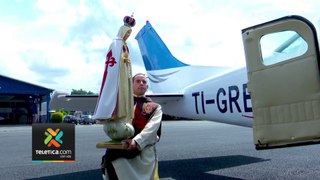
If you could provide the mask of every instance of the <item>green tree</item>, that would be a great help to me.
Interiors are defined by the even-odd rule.
[[[92,95],[97,94],[90,91],[88,91],[81,89],[80,90],[72,89],[71,95]]]

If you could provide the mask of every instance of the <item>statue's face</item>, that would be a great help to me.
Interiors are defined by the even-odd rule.
[[[129,37],[131,34],[132,30],[130,28],[125,34],[123,38],[124,41],[126,41]]]

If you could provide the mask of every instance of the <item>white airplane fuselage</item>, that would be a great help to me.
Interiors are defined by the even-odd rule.
[[[204,119],[224,123],[250,127],[252,126],[252,111],[250,95],[247,90],[247,82],[246,69],[244,68],[234,70],[230,70],[227,72],[219,74],[215,76],[206,78],[195,83],[191,84],[180,90],[183,95],[183,98],[166,102],[161,104],[164,112],[167,114],[179,117],[184,117],[194,119]],[[175,72],[178,69],[189,68],[189,66],[166,70]],[[179,86],[173,82],[168,82],[169,86]],[[177,73],[171,76],[179,77],[179,71]],[[196,76],[193,71],[189,72],[192,76]],[[188,78],[181,76],[180,81]],[[162,88],[169,89],[169,87],[165,87],[163,84]],[[151,82],[152,91],[154,83]],[[148,72],[154,74],[157,72]],[[179,80],[175,82],[179,84]],[[167,78],[172,80],[170,77]]]

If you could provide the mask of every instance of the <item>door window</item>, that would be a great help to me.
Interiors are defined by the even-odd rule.
[[[262,37],[260,41],[261,48],[261,52],[264,66],[265,65],[271,65],[291,59],[302,55],[306,52],[308,48],[308,44],[306,42],[297,32],[293,31],[281,31],[283,32],[279,32],[268,34]]]

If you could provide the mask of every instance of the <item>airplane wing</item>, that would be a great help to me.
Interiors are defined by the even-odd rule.
[[[55,110],[62,109],[68,111],[83,111],[94,112],[96,105],[98,97],[98,95],[71,95],[67,93],[58,92],[54,92],[49,106],[51,110]],[[153,94],[149,93],[151,94],[146,94],[146,96],[151,98],[154,102],[161,104],[172,101],[177,101],[183,98],[183,94],[181,93],[159,93]]]
[[[146,94],[146,96],[151,98],[154,102],[161,104],[165,104],[167,102],[174,101],[178,101],[183,98],[183,94],[181,93],[156,93],[154,94]]]

